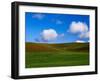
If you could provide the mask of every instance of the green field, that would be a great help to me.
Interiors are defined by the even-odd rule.
[[[25,46],[26,44],[25,50],[26,48],[26,52],[25,63],[26,63],[25,66],[27,68],[42,67],[54,67],[58,66],[56,67],[61,66],[76,66],[85,65],[89,65],[89,43],[72,43],[56,44],[47,44],[31,43],[26,43]]]

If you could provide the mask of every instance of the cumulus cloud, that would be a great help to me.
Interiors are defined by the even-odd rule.
[[[80,40],[76,40],[76,43],[85,43],[85,41]]]
[[[84,32],[80,34],[79,37],[82,38],[89,38],[89,32]]]
[[[60,20],[56,20],[56,24],[61,24],[64,23]]]
[[[91,41],[88,40],[87,42],[89,43]]]
[[[60,25],[64,23],[59,19],[52,19],[52,22],[58,25]]]
[[[34,40],[35,42],[39,42],[41,41],[37,38],[35,38]]]
[[[43,30],[41,34],[43,39],[46,40],[52,40],[56,39],[58,35],[56,31],[53,29],[47,29]]]
[[[31,17],[39,19],[43,19],[45,15],[40,13],[36,14],[35,14]]]
[[[48,40],[44,40],[43,38],[35,38],[34,41],[39,43],[42,42],[48,42]]]
[[[60,34],[59,33],[59,37],[64,37],[64,33]]]
[[[77,22],[73,21],[70,26],[69,31],[69,32],[74,33],[80,33],[88,31],[88,27],[85,23],[81,22]]]
[[[68,32],[75,34],[78,33],[79,38],[89,38],[89,30],[87,24],[86,24],[82,22],[77,22],[73,21],[70,25]]]

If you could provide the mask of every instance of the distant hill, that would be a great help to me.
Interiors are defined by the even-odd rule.
[[[66,50],[69,51],[67,50],[72,51],[70,50],[75,51],[89,51],[89,43],[64,43],[62,44],[53,44],[51,45],[57,48],[59,48],[63,50]]]
[[[41,51],[39,52],[44,51],[82,51],[80,52],[85,51],[89,51],[89,43],[66,43],[56,44],[52,44],[38,43],[32,43],[26,42],[25,47],[27,52],[37,51]]]
[[[26,43],[25,47],[27,52],[38,51],[38,52],[41,51],[59,51],[59,50],[55,48],[48,44],[35,43]]]

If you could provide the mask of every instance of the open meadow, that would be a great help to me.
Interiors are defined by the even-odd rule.
[[[25,50],[26,48],[25,61],[25,67],[28,68],[43,67],[53,67],[68,66],[76,66],[89,65],[89,43],[68,43],[56,44],[52,44],[36,43],[30,43],[26,42],[25,47],[26,45]]]

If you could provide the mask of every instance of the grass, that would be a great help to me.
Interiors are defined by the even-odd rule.
[[[26,43],[26,55],[25,59],[26,65],[25,67],[27,68],[42,67],[51,67],[66,66],[76,66],[85,65],[89,65],[89,53],[88,49],[84,49],[87,48],[88,48],[88,44],[78,44],[78,47],[77,44],[73,44],[75,45],[71,44],[66,45],[64,44],[58,44],[60,45],[56,44],[38,44],[30,43]],[[73,45],[73,50],[71,46],[71,45]],[[81,51],[77,49],[80,49],[81,47]]]

